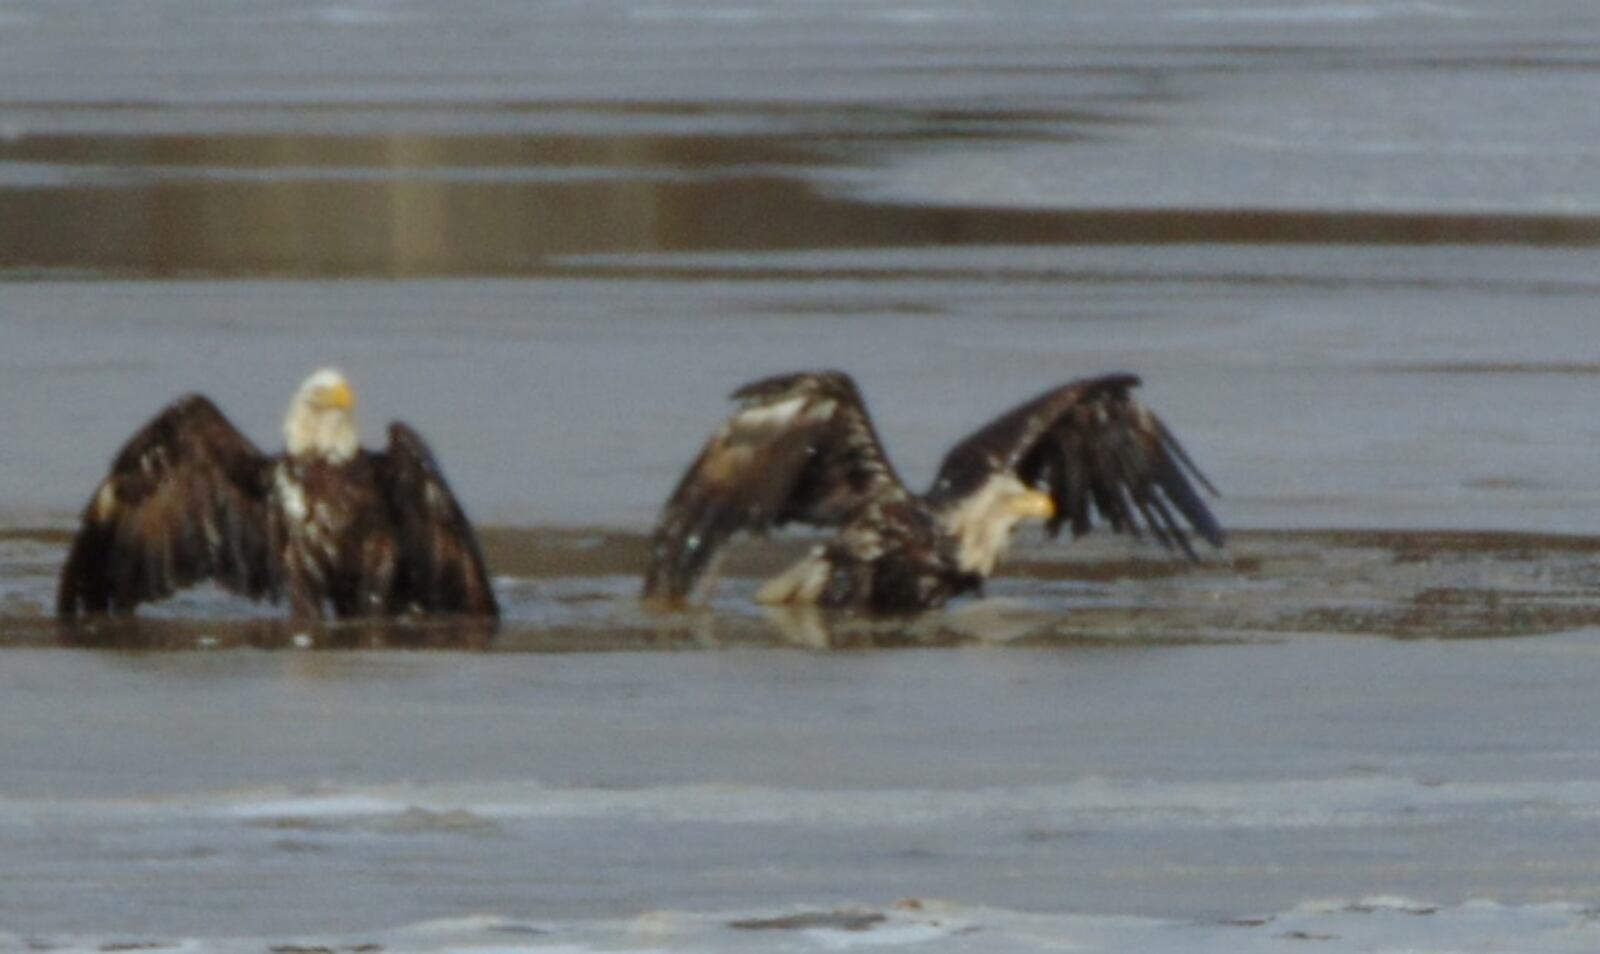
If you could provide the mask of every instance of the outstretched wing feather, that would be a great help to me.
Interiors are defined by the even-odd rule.
[[[60,616],[131,611],[140,603],[160,599],[180,589],[209,579],[250,598],[277,597],[277,565],[270,552],[266,513],[271,463],[205,396],[187,395],[167,407],[125,443],[86,506],[60,577],[56,606]]]
[[[497,617],[499,609],[475,532],[427,444],[415,430],[399,421],[389,427],[389,445],[385,454],[373,456],[376,473],[398,532],[399,554],[394,596],[396,604],[425,612]]]
[[[1066,524],[1077,537],[1091,530],[1097,515],[1115,531],[1150,536],[1165,547],[1174,547],[1194,559],[1190,533],[1221,547],[1225,533],[1195,488],[1195,483],[1214,494],[1214,488],[1164,423],[1130,396],[1140,381],[1135,375],[1117,374],[1073,382],[1047,392],[1001,415],[962,441],[947,455],[929,497],[958,497],[973,490],[992,473],[1009,471],[1025,483],[1051,493],[1057,513],[1045,526],[1053,536]]]
[[[652,539],[652,560],[646,574],[644,596],[674,602],[686,599],[727,540],[740,531],[760,532],[791,522],[834,527],[850,521],[871,498],[906,493],[889,465],[852,381],[836,371],[793,375],[756,382],[734,393],[747,402],[721,425],[704,446],[666,501]]]

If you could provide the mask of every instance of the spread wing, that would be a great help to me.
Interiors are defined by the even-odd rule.
[[[1223,544],[1224,532],[1194,487],[1194,482],[1213,494],[1217,493],[1164,423],[1129,394],[1141,381],[1132,374],[1117,374],[1068,383],[1006,412],[958,444],[946,456],[928,498],[931,503],[954,500],[974,491],[992,474],[1009,471],[1026,484],[1051,493],[1056,513],[1046,526],[1053,536],[1068,522],[1075,537],[1088,532],[1094,511],[1117,532],[1148,533],[1165,547],[1176,547],[1192,559],[1196,557],[1185,526],[1216,547]]]
[[[430,613],[451,613],[495,617],[499,610],[475,533],[426,443],[411,427],[397,421],[390,425],[387,452],[373,456],[375,472],[398,531],[399,558],[395,586],[395,603]]]
[[[81,524],[61,573],[57,601],[57,614],[64,618],[87,613],[130,612],[140,603],[165,598],[180,589],[211,578],[230,590],[254,598],[277,597],[277,569],[268,540],[267,506],[271,461],[231,425],[211,401],[200,395],[188,395],[168,406],[125,444],[83,511]]]
[[[745,385],[732,394],[741,407],[714,432],[665,503],[652,540],[652,561],[645,578],[644,597],[677,602],[688,596],[720,547],[739,530],[760,531],[791,522],[833,527],[850,521],[868,500],[910,496],[888,462],[854,382],[843,372],[809,372],[768,378]]]

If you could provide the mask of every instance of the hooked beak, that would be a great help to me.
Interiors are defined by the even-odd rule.
[[[1052,518],[1056,512],[1053,498],[1048,494],[1033,489],[1029,489],[1013,497],[1010,506],[1012,512],[1022,518],[1034,518],[1045,520]]]
[[[355,405],[355,396],[352,389],[346,381],[339,381],[334,385],[323,390],[319,396],[319,403],[326,407],[348,410]]]

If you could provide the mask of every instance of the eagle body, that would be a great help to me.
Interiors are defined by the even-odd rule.
[[[789,570],[765,584],[758,592],[757,601],[770,604],[801,603],[830,608],[854,608],[880,615],[898,615],[943,605],[948,599],[980,589],[984,577],[961,567],[952,539],[941,532],[930,511],[907,500],[886,506],[869,505],[831,540],[819,546]]]
[[[321,617],[329,608],[336,617],[392,615],[396,608],[391,605],[398,555],[397,533],[386,508],[376,504],[383,499],[369,457],[364,453],[344,462],[284,456],[275,462],[269,507],[272,544],[294,614],[298,617]]]
[[[473,530],[424,442],[405,423],[390,424],[388,449],[370,452],[357,444],[352,393],[342,375],[327,368],[312,375],[295,395],[285,425],[289,450],[279,455],[263,455],[205,396],[187,395],[169,405],[126,443],[87,505],[61,574],[56,610],[62,618],[105,613],[131,614],[138,606],[208,580],[251,599],[276,601],[287,595],[293,616],[303,619],[377,617],[441,613],[496,617],[498,609]]]
[[[1069,522],[1075,536],[1087,532],[1096,513],[1117,531],[1148,534],[1194,558],[1185,526],[1219,547],[1224,534],[1188,478],[1211,488],[1163,423],[1128,394],[1140,382],[1132,375],[1110,375],[1063,384],[999,416],[950,449],[927,493],[909,491],[888,461],[854,381],[841,371],[817,371],[761,379],[733,392],[741,407],[715,431],[666,502],[652,538],[652,560],[643,586],[646,599],[671,606],[684,603],[699,586],[719,547],[738,531],[762,532],[794,521],[837,530],[833,537],[757,591],[759,602],[808,604],[887,616],[941,607],[951,598],[982,590],[1022,520],[1043,519],[1051,536]]]

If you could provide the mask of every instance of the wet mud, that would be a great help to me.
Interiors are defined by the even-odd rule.
[[[1408,639],[1454,639],[1528,636],[1600,626],[1600,537],[1453,531],[1296,531],[1239,533],[1225,550],[1190,564],[1133,541],[1093,537],[1066,548],[1031,540],[991,579],[986,596],[909,618],[869,619],[855,615],[759,606],[752,598],[761,581],[804,553],[808,540],[746,540],[732,547],[721,575],[689,610],[666,612],[645,607],[637,598],[638,578],[648,556],[648,539],[621,531],[487,528],[482,538],[506,616],[497,626],[472,620],[296,624],[272,606],[257,606],[217,591],[188,593],[129,618],[60,624],[48,613],[54,569],[66,535],[55,531],[12,531],[0,538],[9,585],[0,626],[5,645],[167,650],[199,650],[246,646],[268,649],[436,649],[517,652],[659,651],[763,647],[866,649],[1004,644],[1031,646],[1145,645],[1274,641],[1296,634],[1375,636]]]

